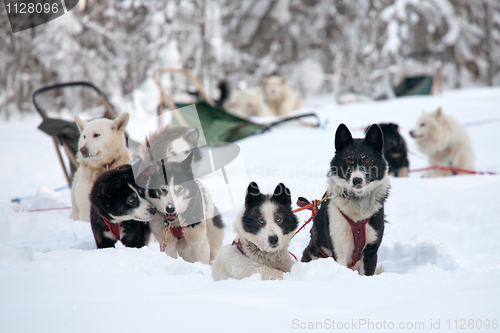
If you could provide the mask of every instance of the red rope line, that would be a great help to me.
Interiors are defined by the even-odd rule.
[[[465,173],[471,174],[490,175],[496,175],[500,174],[499,172],[483,171],[466,170],[466,169],[448,167],[432,166],[430,167],[422,168],[409,170],[408,172],[419,172],[437,169],[440,170],[445,171],[449,171]]]
[[[41,209],[23,210],[19,210],[15,212],[41,212],[45,211],[60,210],[70,209],[73,207],[60,207],[56,208],[51,208]]]

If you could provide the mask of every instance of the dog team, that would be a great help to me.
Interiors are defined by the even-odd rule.
[[[169,125],[149,134],[141,148],[141,158],[131,166],[124,133],[130,117],[126,112],[114,120],[98,119],[86,122],[75,116],[80,134],[77,157],[80,166],[76,172],[71,190],[72,208],[71,217],[76,220],[89,221],[98,248],[114,247],[117,240],[129,247],[141,247],[148,244],[151,232],[158,241],[161,251],[174,258],[180,257],[189,262],[211,263],[213,280],[240,279],[259,273],[262,279],[282,279],[284,273],[290,272],[295,260],[287,249],[299,223],[292,209],[291,193],[283,183],[278,184],[273,193],[262,194],[257,183],[251,182],[247,187],[244,205],[233,224],[236,237],[231,245],[222,246],[225,226],[208,189],[195,175],[201,158],[198,146],[198,129]],[[348,128],[341,123],[335,133],[335,150],[327,177],[327,189],[319,207],[315,204],[309,244],[302,253],[302,262],[331,257],[339,264],[358,271],[360,275],[374,275],[377,267],[377,252],[383,238],[385,221],[384,205],[389,193],[389,174],[399,177],[407,176],[409,167],[406,145],[395,124],[374,124],[367,129],[364,138],[353,138]],[[452,117],[446,116],[440,108],[433,112],[422,114],[415,128],[410,133],[421,153],[427,156],[431,165],[473,170],[474,160],[471,142],[466,132]],[[266,95],[272,96],[285,83],[273,77],[266,80]],[[451,171],[431,169],[424,176],[429,177],[453,175]],[[269,99],[269,106],[281,110],[281,101]]]

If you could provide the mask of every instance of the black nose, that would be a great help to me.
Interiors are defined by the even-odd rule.
[[[88,156],[88,150],[85,146],[80,149],[81,154],[85,157]]]
[[[150,214],[155,214],[157,210],[154,206],[150,206],[149,209]]]
[[[175,208],[172,204],[168,204],[166,208],[166,213],[170,214],[174,214],[175,212]]]
[[[270,245],[274,248],[278,246],[278,236],[269,236],[269,241]]]
[[[354,179],[353,177],[353,184],[354,186],[361,185],[363,181],[363,179],[359,177],[355,177]]]

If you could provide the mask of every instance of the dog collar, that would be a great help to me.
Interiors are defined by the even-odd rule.
[[[353,236],[354,242],[354,247],[353,252],[351,257],[352,263],[347,267],[351,268],[360,260],[365,244],[366,240],[365,225],[371,220],[371,216],[367,219],[356,222],[347,216],[343,211],[339,209],[340,212],[345,219],[350,224]]]
[[[241,254],[247,257],[249,256],[245,253],[243,249],[243,245],[241,239],[240,240],[239,238],[237,242],[233,240],[232,244],[230,245],[235,245],[237,249],[238,249]]]
[[[116,159],[113,160],[113,161],[109,163],[104,165],[105,168],[106,166],[106,170],[109,170],[111,166],[115,163]]]
[[[102,219],[103,219],[109,230],[115,237],[118,240],[120,240],[120,235],[122,222],[121,222],[117,224],[111,223],[105,218],[101,215],[100,215]]]

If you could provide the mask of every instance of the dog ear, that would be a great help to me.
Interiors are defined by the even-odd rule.
[[[440,118],[443,114],[442,109],[440,106],[435,112],[435,114],[436,118]]]
[[[349,130],[346,125],[342,123],[337,129],[335,137],[335,141],[334,143],[336,151],[340,151],[353,141],[352,136]]]
[[[274,191],[273,195],[270,200],[272,200],[287,206],[291,206],[291,197],[289,189],[282,183],[281,183],[279,184],[278,184]]]
[[[190,169],[191,169],[192,162],[193,158],[193,151],[191,151],[187,156],[181,163],[182,165],[185,170]]]
[[[366,141],[372,145],[378,152],[382,152],[384,144],[383,139],[383,134],[381,129],[377,124],[373,124],[369,129],[365,137],[365,141]]]
[[[190,133],[188,133],[187,137],[187,141],[191,142],[191,143],[195,144],[195,148],[196,147],[198,146],[199,138],[199,133],[198,128],[194,128]]]
[[[398,131],[398,125],[393,123],[389,124],[391,125],[391,129],[395,131]]]
[[[112,128],[118,131],[120,134],[124,132],[129,120],[129,113],[126,112],[124,113],[114,120],[113,119],[113,124]]]
[[[104,185],[102,188],[102,195],[106,197],[111,197],[120,187],[120,180],[114,177],[111,180],[104,184]]]
[[[262,200],[262,195],[258,186],[255,182],[251,182],[248,187],[247,189],[245,201],[245,206],[247,209],[251,207],[253,207],[259,204]]]
[[[87,124],[87,122],[83,120],[77,115],[75,115],[74,118],[80,133],[81,133]]]

